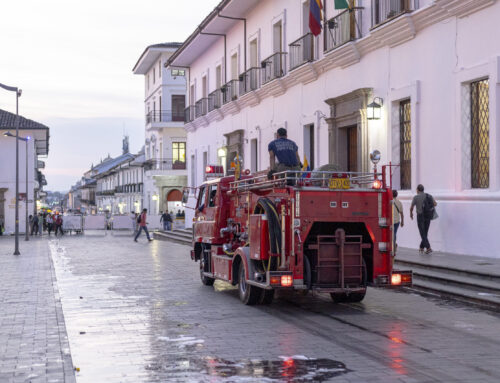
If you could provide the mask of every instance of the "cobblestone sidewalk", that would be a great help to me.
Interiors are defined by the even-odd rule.
[[[75,382],[73,368],[59,294],[47,241],[39,238],[20,243],[21,256],[14,256],[14,239],[10,237],[0,238],[0,382]]]

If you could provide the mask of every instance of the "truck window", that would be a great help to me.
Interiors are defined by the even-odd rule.
[[[198,210],[201,211],[204,209],[206,193],[206,186],[202,186],[200,189],[198,196],[197,207]]]
[[[211,207],[215,207],[216,205],[216,197],[218,188],[218,184],[214,184],[210,186],[209,198],[209,202],[208,206]]]

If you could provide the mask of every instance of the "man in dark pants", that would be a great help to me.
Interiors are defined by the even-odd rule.
[[[270,170],[268,174],[269,178],[271,178],[273,174],[290,170],[295,170],[300,171],[302,166],[298,152],[298,147],[295,142],[287,138],[287,130],[283,128],[279,128],[277,131],[277,138],[269,143],[268,148],[270,159]],[[278,163],[275,162],[277,158]]]
[[[152,241],[152,240],[149,235],[149,231],[148,233],[146,218],[147,220],[147,209],[143,209],[143,210],[140,216],[139,228],[134,239],[135,242],[137,242],[137,239],[142,231],[144,230],[146,234],[148,241]]]
[[[428,237],[428,233],[432,217],[425,217],[423,210],[423,206],[427,195],[424,191],[424,187],[421,183],[417,187],[417,195],[413,198],[410,210],[410,217],[413,221],[413,210],[416,206],[417,216],[417,223],[419,231],[421,237],[421,241],[419,251],[421,253],[431,254],[433,251],[429,242]],[[434,206],[438,205],[437,204],[433,197],[432,198]]]

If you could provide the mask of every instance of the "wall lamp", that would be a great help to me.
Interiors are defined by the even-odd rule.
[[[379,97],[375,97],[372,103],[370,103],[367,107],[367,119],[370,120],[380,120],[381,118],[381,111],[383,104],[383,99]]]

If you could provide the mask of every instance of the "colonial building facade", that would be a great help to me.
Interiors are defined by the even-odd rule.
[[[29,119],[19,116],[19,137],[24,138],[29,138],[27,142],[19,140],[19,230],[24,233],[26,222],[25,218],[26,204],[27,202],[29,215],[37,214],[37,202],[44,193],[43,186],[47,185],[45,177],[42,173],[45,163],[39,159],[48,156],[49,144],[49,127]],[[16,196],[15,192],[16,172],[16,141],[15,137],[16,131],[16,115],[0,109],[0,224],[5,228],[5,234],[12,234],[15,230],[15,208]],[[14,136],[5,136],[6,133]]]
[[[187,185],[186,154],[186,133],[183,129],[186,85],[185,70],[179,70],[172,71],[165,69],[164,64],[181,44],[177,43],[162,43],[148,46],[140,57],[133,69],[133,74],[144,75],[145,85],[145,98],[144,102],[145,120],[144,207],[148,208],[150,214],[157,214],[161,211],[169,210],[176,211],[180,204],[182,188]]]
[[[227,166],[238,153],[245,168],[264,171],[269,165],[268,145],[279,127],[287,128],[289,137],[297,142],[301,156],[306,157],[313,168],[330,163],[351,171],[370,171],[369,153],[376,148],[382,152],[382,163],[398,165],[392,173],[393,188],[398,190],[406,213],[405,227],[398,232],[398,245],[416,248],[420,242],[416,223],[409,220],[409,206],[418,184],[422,183],[438,202],[439,219],[431,224],[430,238],[434,249],[458,253],[500,257],[500,253],[494,241],[497,218],[500,214],[500,181],[498,120],[500,105],[500,40],[482,37],[496,35],[500,11],[500,2],[493,0],[349,0],[351,9],[335,9],[335,0],[324,0],[324,20],[322,33],[315,38],[308,29],[309,0],[223,0],[201,23],[196,30],[171,57],[167,63],[170,70],[185,70],[188,86],[186,111],[188,185],[196,187],[203,181],[205,165],[215,163]],[[374,107],[375,116],[368,115],[369,106]]]

